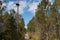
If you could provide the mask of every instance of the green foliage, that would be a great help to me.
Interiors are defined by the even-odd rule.
[[[17,28],[16,18],[15,15],[16,17],[15,13],[16,14],[14,10],[12,10],[11,9],[10,14],[7,12],[3,15],[3,19],[4,23],[2,24],[4,24],[1,31],[0,32],[0,40],[24,40],[25,29],[24,26],[25,26],[24,24],[24,20],[25,19],[21,18],[18,20],[22,23],[19,23],[18,27],[20,28]],[[17,29],[18,29],[18,30],[17,31]],[[3,30],[3,31],[2,32],[2,30]]]
[[[19,23],[17,23],[17,19],[18,17],[16,17],[17,16],[15,11],[13,9],[12,10],[10,10],[10,13],[8,13],[8,11],[6,11],[6,6],[4,6],[2,7],[2,5],[0,5],[0,40],[24,40],[24,35],[26,31],[25,31],[25,28],[24,28],[25,24],[24,24],[24,19],[22,17],[19,17],[19,20],[18,21]],[[3,23],[1,23],[1,21],[3,21]],[[19,14],[18,16],[20,16]],[[2,25],[2,24],[4,24]],[[4,13],[4,14],[3,13]],[[3,14],[3,15],[2,15]]]
[[[33,34],[36,34],[40,35],[40,39],[38,40],[59,40],[60,38],[60,31],[59,33],[60,27],[60,14],[58,9],[58,5],[60,8],[59,3],[58,1],[60,0],[54,0],[56,1],[52,4],[54,5],[50,5],[49,0],[45,1],[47,0],[42,0],[40,4],[38,5],[38,9],[37,7],[35,18],[34,16],[30,22],[29,21],[28,28],[29,32],[33,32]],[[50,13],[51,14],[47,15],[48,11],[47,11],[49,8],[50,6]],[[47,6],[48,6],[48,7],[47,8]]]

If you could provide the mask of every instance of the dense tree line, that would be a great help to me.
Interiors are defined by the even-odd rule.
[[[0,18],[1,20],[0,20],[0,40],[24,40],[25,29],[24,26],[26,25],[24,24],[24,20],[21,15],[19,15],[19,21],[18,21],[19,22],[18,25],[17,25],[17,22],[16,21],[17,21],[17,17],[16,17],[17,16],[17,13],[13,9],[9,12],[8,11],[5,11],[6,9],[5,9],[6,7],[4,7],[4,9],[0,10],[0,13],[2,13],[2,16],[0,16]],[[3,22],[1,22],[2,20]],[[17,27],[17,26],[19,26]],[[3,13],[4,12],[4,13]],[[2,18],[2,19],[1,18]]]
[[[40,35],[40,39],[38,40],[60,40],[60,31],[59,33],[60,27],[60,10],[59,12],[60,8],[59,10],[60,6],[60,0],[54,0],[53,4],[50,4],[52,3],[48,1],[50,0],[42,0],[40,4],[39,2],[38,8],[36,10],[36,14],[29,23],[28,26],[28,32],[33,32],[35,34],[39,34]]]

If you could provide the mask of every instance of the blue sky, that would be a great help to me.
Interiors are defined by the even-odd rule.
[[[19,10],[19,14],[22,15],[23,19],[24,18],[25,23],[25,27],[27,27],[27,25],[31,19],[32,19],[35,14],[35,9],[37,9],[37,5],[39,4],[40,0],[19,0],[19,5],[20,3]],[[14,9],[16,11],[17,8],[15,4],[16,4],[17,0],[5,0],[5,2],[6,3],[2,4],[7,6],[6,10],[7,8],[7,11],[11,11],[9,10]]]
[[[42,1],[40,0],[19,0],[19,5],[20,3],[19,10],[19,14],[22,15],[23,19],[24,18],[25,23],[25,27],[28,27],[26,26],[35,14],[35,9],[36,11],[38,4]],[[15,4],[16,4],[17,0],[6,0],[4,4],[5,5],[7,6],[7,10],[10,11],[12,9],[14,9],[16,11],[17,8]],[[52,0],[49,1],[54,2]]]

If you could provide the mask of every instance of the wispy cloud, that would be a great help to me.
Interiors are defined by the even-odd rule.
[[[29,7],[28,10],[29,11],[34,14],[35,14],[35,12],[39,3],[42,1],[40,0],[34,0],[32,1],[34,2],[30,3],[32,0],[28,0],[30,1],[28,3],[27,0],[22,0],[20,1],[19,2],[20,6],[19,7],[19,12],[20,14],[23,13],[25,8],[28,7]],[[13,1],[9,1],[7,5],[7,9],[8,11],[12,9],[15,9],[13,10],[17,11],[16,3]],[[49,1],[53,3],[52,0],[49,0]],[[5,4],[4,3],[4,5],[5,5]]]
[[[39,4],[41,1],[42,0],[35,0],[31,3],[30,3],[29,7],[29,11],[35,15],[36,9],[37,9]],[[31,0],[31,1],[32,1],[33,0]]]
[[[33,3],[29,5],[29,11],[35,14],[35,12],[39,3],[40,2],[33,2]]]
[[[17,7],[15,2],[11,1],[9,2],[8,2],[7,6],[7,10],[11,11],[9,10],[13,9],[16,11],[17,11]],[[19,7],[19,12],[20,14],[24,12],[24,8],[27,6],[26,3],[27,5],[26,1],[19,1],[20,6]]]
[[[20,6],[19,7],[19,13],[22,14],[23,13],[25,8],[28,7],[29,7],[28,10],[29,11],[34,14],[35,14],[35,9],[36,11],[37,7],[41,0],[36,0],[38,1],[34,0],[31,4],[30,2],[33,0],[31,0],[28,2],[24,0],[22,1],[23,0],[19,1]],[[12,1],[9,1],[7,4],[7,10],[10,11],[12,9],[14,9],[16,12],[17,10],[16,2]]]
[[[14,9],[15,5],[14,2],[10,1],[11,2],[8,2],[7,6],[7,10],[9,10]]]
[[[53,4],[54,0],[48,0],[52,3],[50,4]]]
[[[6,5],[6,3],[4,3],[3,2],[2,7],[5,7]]]

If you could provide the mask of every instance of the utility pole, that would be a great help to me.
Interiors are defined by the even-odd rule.
[[[17,13],[16,17],[17,27],[17,31],[18,31],[19,19],[19,0],[17,0],[16,7],[17,5]]]

